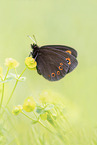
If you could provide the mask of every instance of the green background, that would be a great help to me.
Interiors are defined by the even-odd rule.
[[[21,64],[17,69],[19,74],[23,70],[25,66],[24,62],[26,57],[28,56],[31,49],[30,47],[31,41],[27,36],[28,35],[33,36],[33,34],[36,36],[37,42],[39,46],[50,44],[61,44],[71,46],[77,50],[78,54],[78,61],[79,63],[77,68],[71,73],[61,80],[56,82],[50,82],[46,80],[35,71],[27,70],[24,75],[27,79],[26,78],[26,82],[20,83],[17,87],[13,97],[9,106],[13,107],[13,105],[21,104],[26,97],[30,95],[37,97],[41,91],[45,90],[49,90],[58,93],[65,104],[65,100],[68,100],[69,106],[73,106],[70,108],[75,110],[74,116],[73,116],[76,121],[80,127],[90,127],[94,128],[97,124],[97,1],[95,0],[89,1],[91,0],[67,0],[69,1],[63,0],[10,0],[6,1],[4,0],[0,0],[0,66],[4,67],[4,72],[6,72],[6,67],[5,69],[4,63],[5,59],[11,57],[17,60]],[[12,86],[10,84],[10,88],[8,88],[6,93],[10,94],[10,90]],[[8,96],[6,96],[4,101],[5,103]]]

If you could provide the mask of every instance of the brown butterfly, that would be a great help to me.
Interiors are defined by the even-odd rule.
[[[34,50],[30,52],[30,55],[32,55],[32,57],[36,60],[37,64],[37,70],[38,74],[42,75],[45,78],[50,81],[56,81],[62,79],[66,74],[70,72],[77,66],[78,62],[76,58],[77,58],[77,51],[74,49],[70,47],[62,45],[47,45],[39,47],[37,44],[33,43],[32,45],[31,43],[31,48]]]

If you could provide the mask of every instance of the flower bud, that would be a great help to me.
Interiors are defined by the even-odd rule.
[[[6,58],[5,63],[6,66],[10,69],[12,69],[18,67],[19,64],[15,59],[11,58]]]
[[[47,121],[47,113],[48,115],[47,111],[46,113],[40,115],[40,118],[45,121],[46,119]]]
[[[22,111],[23,107],[20,105],[16,106],[15,106],[12,111],[13,114],[16,115],[17,115]]]
[[[25,60],[25,65],[26,65],[28,69],[35,70],[36,70],[37,63],[34,58],[30,57],[27,57]]]
[[[31,112],[35,109],[36,105],[36,103],[31,95],[30,97],[28,97],[24,100],[23,109],[27,112]]]

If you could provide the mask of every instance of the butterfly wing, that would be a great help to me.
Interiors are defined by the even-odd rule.
[[[43,77],[50,81],[55,81],[60,79],[64,77],[67,73],[69,69],[69,66],[65,58],[66,57],[64,57],[61,55],[52,51],[44,50],[41,49],[41,51],[39,51],[39,53],[36,59],[37,63],[37,72],[42,75],[43,75]]]
[[[67,73],[71,72],[76,66],[77,66],[78,62],[76,58],[77,57],[77,54],[76,49],[75,51],[72,47],[70,51],[73,51],[71,52],[72,54],[69,53],[65,50],[67,49],[60,49],[60,47],[61,45],[56,46],[58,45],[48,45],[47,47],[45,46],[41,47],[40,50],[41,51],[47,51],[47,54],[49,52],[53,53],[51,52],[54,52],[61,55],[61,56],[65,57],[65,58],[67,61],[69,65],[69,68]],[[76,57],[74,56],[75,54],[76,56]],[[63,45],[62,47],[64,47]]]
[[[47,45],[40,47],[40,48],[44,49],[42,48],[51,49],[55,49],[53,48],[60,50],[65,51],[65,52],[70,54],[77,58],[77,51],[71,47],[62,45]]]
[[[38,73],[42,75],[47,79],[51,81],[55,81],[60,79],[64,77],[67,73],[72,71],[77,65],[77,61],[73,55],[71,55],[63,50],[57,49],[51,46],[48,47],[44,46],[39,49],[39,53],[37,59],[36,58],[37,64],[37,69]],[[70,59],[70,63],[67,62],[68,57]]]

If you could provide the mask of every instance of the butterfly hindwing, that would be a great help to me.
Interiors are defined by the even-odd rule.
[[[68,71],[69,70],[69,66],[65,58],[66,57],[64,57],[61,55],[52,51],[44,50],[41,49],[40,54],[37,58],[36,60],[37,62],[37,69],[38,73],[42,75],[47,79],[51,81],[55,81],[60,79],[64,77]]]
[[[46,54],[51,53],[51,54],[54,53],[60,55],[60,57],[64,57],[67,61],[69,65],[69,68],[67,73],[71,72],[77,65],[78,63],[77,59],[72,55],[64,51],[59,49],[53,48],[49,49],[51,48],[45,47],[44,49],[44,47],[40,49],[40,53],[41,51],[43,54],[44,50]],[[53,57],[53,59],[54,59],[54,58]],[[57,59],[57,58],[56,57],[56,59]]]

